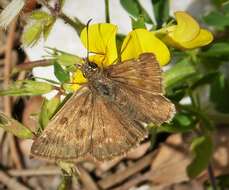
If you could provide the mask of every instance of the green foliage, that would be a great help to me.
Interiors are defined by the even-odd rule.
[[[25,30],[23,33],[22,38],[22,43],[26,46],[32,46],[36,44],[40,37],[42,33],[42,24],[40,23],[36,23],[30,26],[26,29]]]
[[[4,113],[0,112],[0,128],[1,128],[10,133],[18,137],[18,138],[25,139],[31,139],[33,137],[33,133],[26,127],[20,123],[16,120],[5,115]]]
[[[177,113],[172,121],[172,122],[164,124],[160,127],[158,128],[158,132],[162,132],[177,133],[181,133],[188,132],[194,129],[196,124],[196,121],[191,114],[183,112],[184,113],[181,112]]]
[[[56,59],[54,60],[59,63],[61,65],[66,67],[70,66],[74,66],[76,64],[81,64],[83,63],[83,59],[80,57],[63,51],[52,48],[47,47],[45,48],[52,51],[50,52],[49,53],[52,59]]]
[[[194,158],[187,168],[187,172],[190,178],[193,178],[197,176],[204,170],[208,167],[210,161],[213,153],[213,144],[212,140],[210,136],[199,136],[201,137],[194,138],[191,145],[191,151],[193,152],[194,156]]]
[[[212,26],[217,30],[223,31],[225,29],[229,26],[229,4],[227,0],[227,3],[222,4],[222,2],[218,2],[218,9],[215,10],[211,12],[207,15],[203,17],[203,19],[208,25]]]
[[[133,29],[144,28],[145,29],[146,28],[144,18],[145,17],[141,16],[136,20],[133,18],[131,18],[132,24],[132,29],[135,30]]]
[[[70,78],[69,72],[64,69],[63,69],[61,65],[57,63],[54,63],[54,73],[57,79],[62,83],[64,83],[69,82]]]
[[[146,11],[141,5],[138,0],[120,0],[120,2],[123,7],[130,15],[131,16],[135,19],[138,20],[141,15],[144,19],[146,23],[152,24],[153,22],[152,20]]]
[[[183,83],[184,81],[184,80],[191,76],[196,72],[195,68],[191,63],[189,58],[184,58],[175,65],[170,69],[163,74],[164,83],[164,87],[166,88],[170,88],[174,85],[182,81]]]
[[[29,19],[31,20],[23,33],[22,38],[22,42],[24,46],[32,46],[36,44],[37,42],[42,36],[43,34],[44,39],[48,39],[47,38],[54,24],[56,19],[51,15],[43,11],[36,11],[32,12]]]
[[[219,74],[216,79],[211,85],[210,98],[214,105],[217,110],[223,113],[229,113],[229,103],[228,99],[229,95],[229,81],[225,78],[223,74]]]
[[[0,96],[30,96],[41,95],[49,92],[53,90],[53,86],[48,83],[44,82],[40,82],[32,80],[20,80],[22,81],[17,81],[10,86],[9,89],[0,90]]]
[[[220,12],[212,12],[203,18],[205,22],[209,25],[214,26],[216,29],[221,30],[225,30],[223,29],[227,26],[229,26],[229,15],[225,15]]]
[[[169,18],[169,0],[151,0],[153,5],[154,12],[155,18],[157,22],[157,26],[158,28],[162,26],[162,24],[166,22]]]
[[[212,46],[205,51],[204,51],[199,55],[203,56],[211,58],[211,57],[215,57],[217,58],[222,57],[224,56],[229,57],[229,42],[220,42],[212,44]]]
[[[40,114],[39,115],[39,120],[40,128],[39,130],[43,130],[46,126],[51,118],[54,114],[60,103],[60,97],[61,96],[57,95],[50,100],[45,99],[42,105]],[[39,132],[41,131],[37,131]]]

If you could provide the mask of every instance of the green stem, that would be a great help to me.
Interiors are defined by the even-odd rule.
[[[109,0],[105,0],[105,9],[106,19],[106,23],[110,23],[110,19],[109,6]]]
[[[209,182],[210,180],[211,185],[213,190],[217,190],[216,180],[215,177],[213,169],[211,163],[209,163],[208,170]]]
[[[85,26],[78,18],[74,18],[74,20],[69,17],[63,13],[60,13],[59,16],[59,18],[63,19],[64,21],[73,27],[76,31],[79,36],[81,32]]]

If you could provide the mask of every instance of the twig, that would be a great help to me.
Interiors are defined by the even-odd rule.
[[[47,60],[43,60],[31,61],[33,62],[27,61],[25,62],[16,66],[15,67],[14,73],[15,72],[16,72],[24,70],[30,70],[35,67],[48,66],[52,65],[52,59],[45,59]]]
[[[216,179],[215,178],[213,169],[211,163],[210,163],[208,167],[208,172],[209,180],[211,184],[213,190],[217,190]]]
[[[140,171],[145,168],[149,165],[150,165],[155,154],[155,152],[151,152],[135,163],[135,164],[128,167],[123,171],[118,172],[103,179],[98,182],[99,185],[104,189],[108,189],[113,186],[123,181],[129,177]]]
[[[13,178],[9,177],[7,174],[2,171],[0,171],[0,181],[5,185],[9,188],[7,189],[22,190],[28,190],[30,189],[25,186],[21,184]]]
[[[77,166],[77,167],[79,171],[79,175],[81,180],[84,185],[85,189],[96,190],[98,190],[99,189],[96,184],[88,173],[82,166],[78,165]]]
[[[113,190],[128,190],[133,187],[137,185],[142,182],[149,180],[150,180],[153,171],[151,170],[147,172],[142,175],[143,174],[137,175],[139,176],[134,177],[125,183],[117,187],[112,189]]]
[[[21,176],[21,177],[28,176],[43,176],[56,175],[60,175],[62,174],[61,170],[57,167],[47,167],[43,168],[29,169],[16,169],[16,170],[14,169],[8,170],[8,173],[12,176],[18,177]]]
[[[3,86],[6,90],[10,82],[10,78],[12,57],[12,50],[14,41],[16,26],[16,20],[14,20],[10,26],[9,29],[6,43],[5,50],[4,68],[4,81]],[[10,116],[11,114],[11,102],[10,97],[6,96],[4,98],[4,111],[6,115]]]

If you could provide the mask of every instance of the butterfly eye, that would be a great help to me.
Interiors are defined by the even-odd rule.
[[[93,62],[89,62],[88,65],[89,65],[91,69],[95,71],[98,67],[96,63]]]

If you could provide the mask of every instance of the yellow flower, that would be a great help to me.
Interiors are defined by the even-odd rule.
[[[213,37],[212,33],[205,29],[201,28],[196,20],[186,12],[178,11],[179,12],[175,12],[176,22],[177,20],[177,25],[174,25],[167,27],[155,32],[157,36],[162,36],[162,40],[167,44],[179,49],[183,49],[183,50],[187,49],[191,49],[199,47],[204,46],[212,42],[213,38]],[[165,35],[160,35],[163,34]]]
[[[118,58],[118,54],[116,44],[116,40],[117,26],[112,24],[105,23],[101,24],[94,24],[89,26],[88,31],[89,36],[87,40],[87,31],[85,27],[82,31],[80,37],[83,44],[90,52],[94,53],[94,55],[90,56],[89,60],[95,63],[101,67],[106,67],[117,62]],[[120,53],[121,61],[123,61],[134,58],[137,58],[141,53],[150,52],[154,53],[160,65],[164,65],[168,63],[170,59],[170,53],[166,45],[153,34],[145,29],[137,29],[132,31],[127,35],[122,44]],[[72,83],[82,83],[87,81],[83,76],[81,71],[77,71],[72,78]],[[74,85],[74,87],[76,90],[79,86]]]

